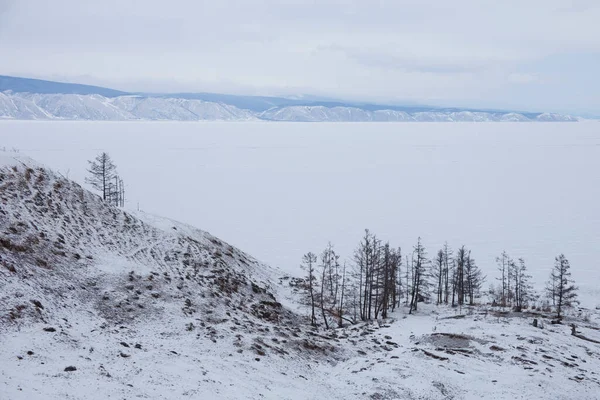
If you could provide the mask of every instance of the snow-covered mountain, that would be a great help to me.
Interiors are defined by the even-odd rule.
[[[116,121],[139,120],[171,120],[184,121],[207,120],[227,120],[244,121],[256,119],[255,115],[249,111],[240,109],[230,105],[199,100],[191,100],[172,98],[158,98],[129,95],[109,98],[94,94],[89,95],[71,94],[37,94],[0,92],[0,118],[41,120],[39,119],[73,120],[93,120]]]
[[[479,398],[512,399],[523,398],[598,399],[600,383],[600,316],[597,310],[573,310],[561,324],[552,324],[548,315],[537,309],[518,313],[491,307],[449,308],[423,304],[417,313],[409,316],[401,307],[387,319],[327,330],[310,327],[296,311],[293,279],[204,231],[165,218],[114,208],[88,191],[30,159],[14,153],[0,152],[0,361],[0,399],[33,400],[132,398],[161,399],[468,399]],[[570,324],[576,324],[577,335],[572,335]]]
[[[319,122],[365,122],[378,121],[383,122],[412,121],[443,122],[538,121],[577,121],[576,117],[566,115],[541,113],[521,113],[509,111],[493,111],[417,106],[400,106],[350,103],[314,100],[304,97],[291,99],[287,98],[252,96],[243,96],[203,93],[150,94],[129,93],[98,87],[21,78],[0,76],[0,118],[31,120],[49,119],[66,120],[100,120],[115,121],[138,120],[166,120],[187,121],[210,120],[239,121],[257,120]]]
[[[290,106],[266,111],[260,114],[260,118],[269,120],[280,121],[325,122],[368,122],[372,121],[385,122],[411,121],[416,122],[496,122],[511,121],[515,122],[536,121],[578,121],[575,117],[557,114],[537,114],[533,116],[528,116],[518,113],[485,112],[481,111],[476,112],[470,111],[426,111],[410,112],[388,109],[370,111],[354,107],[299,106]]]
[[[520,121],[578,121],[575,117],[557,114],[537,114],[527,116],[521,113],[470,111],[427,111],[409,112],[390,109],[368,110],[352,106],[297,105],[276,107],[260,112],[243,109],[224,103],[191,99],[164,97],[151,97],[136,95],[128,95],[109,98],[96,94],[83,95],[79,94],[44,94],[14,93],[6,91],[0,94],[0,118],[16,119],[99,120],[115,121],[130,120],[166,120],[187,121],[210,120],[239,121],[257,120],[311,122],[368,122],[372,121],[385,122],[408,121],[431,122],[465,122]]]

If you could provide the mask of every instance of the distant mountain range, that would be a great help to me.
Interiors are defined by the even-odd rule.
[[[168,120],[187,121],[210,120],[242,121],[253,120],[312,122],[431,121],[444,122],[470,121],[474,122],[501,121],[578,121],[576,117],[560,114],[460,108],[443,108],[427,106],[405,106],[364,103],[308,100],[278,97],[248,96],[208,93],[132,93],[94,86],[6,76],[0,76],[0,119],[38,120]]]

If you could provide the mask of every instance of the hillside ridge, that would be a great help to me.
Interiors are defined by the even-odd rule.
[[[94,86],[4,76],[0,76],[0,118],[27,120],[98,120],[106,121],[156,120],[196,121],[205,120],[246,121],[256,120],[308,122],[475,122],[578,121],[576,117],[553,113],[530,112],[451,107],[435,107],[423,105],[396,105],[359,102],[309,99],[295,99],[279,97],[234,95],[211,93],[142,93],[126,92]]]

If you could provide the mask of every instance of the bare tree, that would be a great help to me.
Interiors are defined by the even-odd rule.
[[[503,251],[500,257],[495,258],[498,265],[498,269],[502,275],[498,278],[495,278],[501,281],[501,293],[499,294],[500,298],[500,305],[505,308],[507,304],[508,292],[508,271],[510,262],[510,258],[506,252],[507,251]]]
[[[452,307],[456,307],[456,300],[458,288],[458,270],[457,265],[456,258],[452,258],[450,262],[451,262],[451,275],[450,273],[451,286],[452,298],[451,303]]]
[[[413,267],[411,295],[411,300],[409,310],[409,314],[412,314],[412,311],[417,311],[417,303],[423,299],[423,294],[427,286],[426,276],[427,278],[427,261],[425,249],[421,243],[421,239],[419,236],[417,244],[414,248],[413,255],[413,261],[414,259]]]
[[[321,312],[324,324],[326,329],[329,329],[329,326],[327,318],[326,311],[327,295],[325,286],[327,269],[326,268],[322,268],[321,281],[321,289],[319,293],[319,299]]]
[[[88,161],[89,165],[89,169],[87,170],[90,176],[85,179],[86,183],[88,183],[95,189],[101,192],[103,200],[109,200],[110,194],[110,187],[116,175],[116,167],[110,157],[106,152],[101,152],[94,160]]]
[[[436,304],[440,305],[443,301],[444,287],[444,280],[445,274],[444,269],[445,265],[444,261],[444,252],[441,248],[437,253],[436,257],[434,260],[434,264],[435,268],[433,270],[433,274],[435,278],[437,286],[436,287],[436,293],[437,297]]]
[[[516,262],[511,258],[509,258],[508,261],[507,276],[506,274],[507,284],[506,293],[508,305],[511,307],[513,306],[515,298],[514,283],[514,275],[517,268]]]
[[[485,279],[481,271],[478,267],[475,261],[471,256],[471,251],[468,251],[464,271],[465,281],[464,285],[469,299],[469,305],[475,305],[474,300],[479,297],[480,291]]]
[[[321,289],[319,297],[321,312],[326,328],[328,328],[329,324],[327,318],[328,314],[336,315],[336,306],[338,303],[338,295],[340,283],[339,266],[339,257],[334,250],[332,244],[329,242],[326,248],[321,255],[321,262],[320,266],[321,270]]]
[[[465,291],[465,267],[467,263],[468,254],[466,249],[464,245],[457,251],[456,262],[455,286],[456,288],[457,302],[461,307],[464,303],[466,294]]]
[[[393,297],[392,311],[394,311],[396,307],[400,307],[400,302],[401,304],[403,290],[402,279],[402,265],[403,261],[402,252],[399,246],[393,254],[393,260],[394,266],[393,277],[395,280],[395,287],[392,295]]]
[[[358,279],[359,292],[360,296],[359,302],[360,308],[360,317],[363,321],[372,319],[373,301],[375,265],[375,254],[374,250],[377,240],[366,228],[365,234],[358,247],[354,255],[356,270],[356,276]]]
[[[346,300],[344,296],[345,294],[346,282],[346,263],[344,262],[342,273],[342,276],[340,292],[340,299],[337,307],[338,321],[338,327],[342,328],[343,324],[345,305],[345,300]]]
[[[382,318],[387,318],[389,309],[394,309],[397,295],[397,281],[399,266],[399,262],[402,257],[398,255],[395,250],[390,247],[389,243],[386,243],[383,247],[380,252],[381,253],[379,267],[380,273],[378,274],[379,278],[377,284],[382,289],[376,293],[378,298],[375,314],[376,319],[381,312]]]
[[[453,253],[449,247],[447,241],[443,248],[444,258],[443,265],[444,263],[443,270],[443,274],[444,296],[444,303],[448,305],[449,299],[450,283],[452,275],[452,271],[454,266]]]
[[[109,184],[108,189],[108,194],[106,200],[110,203],[118,207],[123,207],[125,200],[125,192],[123,180],[119,176],[115,175]]]
[[[517,311],[521,311],[522,309],[529,301],[534,299],[533,287],[530,283],[531,276],[527,274],[527,269],[523,258],[519,258],[518,263],[513,265],[515,269],[513,273],[514,279],[514,287],[515,307]]]
[[[564,254],[561,254],[556,257],[554,266],[550,276],[550,280],[552,283],[553,290],[549,294],[553,296],[557,311],[558,318],[562,318],[562,312],[564,307],[570,306],[576,301],[577,293],[576,294],[577,288],[571,278],[570,264]]]
[[[317,297],[316,288],[317,287],[315,265],[316,267],[317,257],[313,252],[307,252],[302,258],[302,263],[301,267],[305,270],[307,275],[305,276],[303,289],[305,294],[305,303],[310,307],[311,313],[310,317],[311,325],[316,326],[316,313],[315,315]]]
[[[411,287],[412,279],[412,275],[413,267],[412,269],[413,261],[411,258],[410,260],[408,255],[406,255],[406,269],[405,278],[406,286],[405,293],[406,297],[405,301],[405,305],[409,306],[410,300]]]

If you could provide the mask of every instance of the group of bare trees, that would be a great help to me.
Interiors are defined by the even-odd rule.
[[[377,237],[367,230],[353,256],[353,269],[346,269],[346,263],[340,265],[339,256],[330,242],[319,256],[311,252],[305,254],[302,259],[302,267],[306,274],[303,278],[301,287],[305,304],[309,307],[311,324],[316,325],[320,319],[327,329],[332,322],[342,327],[344,321],[352,323],[362,320],[368,320],[387,317],[388,310],[393,310],[401,303],[401,273],[402,257],[400,249],[393,249],[388,243],[382,244]]]
[[[316,325],[318,319],[322,319],[326,328],[329,328],[330,321],[335,320],[340,327],[343,323],[345,306],[346,272],[345,264],[342,268],[339,262],[339,254],[338,256],[330,242],[319,256],[311,252],[305,254],[302,259],[302,267],[307,274],[304,278],[302,287],[304,294],[304,303],[310,307],[310,321],[312,325]]]
[[[381,317],[386,318],[389,309],[395,309],[399,303],[402,283],[400,277],[402,261],[401,248],[393,249],[389,243],[384,243],[367,229],[354,253],[352,273],[350,277],[351,291],[350,302],[352,306],[353,319],[368,320]]]
[[[438,252],[433,262],[434,266],[432,273],[436,283],[436,289],[435,293],[437,297],[436,304],[448,304],[461,306],[465,304],[474,305],[476,300],[480,297],[482,286],[486,279],[477,265],[469,250],[465,246],[461,246],[457,251],[456,256],[446,243]]]
[[[125,202],[125,187],[123,181],[116,172],[116,166],[110,157],[106,152],[101,152],[94,160],[88,161],[89,165],[88,171],[89,175],[86,179],[86,183],[90,184],[93,188],[101,192],[103,200],[118,207],[123,207]]]
[[[427,301],[454,306],[475,305],[482,296],[482,287],[486,279],[469,250],[464,245],[454,251],[446,244],[437,251],[434,259],[429,259],[420,237],[409,254],[403,255],[400,247],[394,248],[388,243],[384,243],[367,229],[348,264],[340,262],[340,257],[330,242],[319,255],[311,252],[305,254],[301,260],[305,275],[299,284],[303,296],[303,303],[310,309],[310,322],[314,325],[322,324],[326,328],[336,324],[341,327],[345,322],[353,323],[387,317],[389,312],[404,304],[408,309],[410,314],[416,311],[419,303]],[[487,293],[495,305],[512,308],[518,311],[539,299],[533,288],[524,259],[514,260],[504,251],[497,259],[499,275],[499,284]],[[563,255],[559,255],[556,260],[547,289],[548,294],[560,317],[563,307],[571,305],[576,299],[575,287],[570,279],[569,263]]]
[[[499,273],[497,280],[500,282],[497,288],[492,287],[489,292],[495,304],[504,307],[511,307],[518,311],[530,304],[539,300],[541,296],[535,292],[524,259],[520,257],[516,262],[505,251],[496,259]],[[546,286],[546,297],[555,309],[560,319],[564,307],[571,306],[577,302],[577,288],[571,278],[570,264],[564,254],[559,254],[556,259]]]
[[[497,279],[500,283],[497,289],[491,289],[490,292],[495,303],[503,307],[513,307],[517,310],[520,310],[531,302],[536,301],[539,297],[535,292],[531,283],[531,277],[527,272],[527,267],[523,258],[519,258],[517,262],[513,259],[504,250],[501,255],[496,258],[499,274]]]
[[[340,327],[344,321],[350,322],[365,321],[387,317],[389,311],[393,311],[403,304],[409,307],[409,313],[416,311],[419,303],[431,299],[431,289],[435,288],[438,304],[448,304],[451,298],[452,306],[466,303],[473,304],[480,294],[481,287],[485,279],[468,250],[463,246],[457,251],[457,257],[453,257],[453,252],[447,244],[439,250],[435,259],[430,260],[420,238],[410,254],[404,256],[400,247],[394,248],[388,243],[384,243],[367,229],[354,253],[350,268],[340,265],[339,256],[330,243],[320,255],[310,252],[305,254],[302,259],[302,267],[306,274],[301,281],[304,304],[310,309],[310,323],[316,326],[321,320],[325,327],[329,327],[335,321]]]

